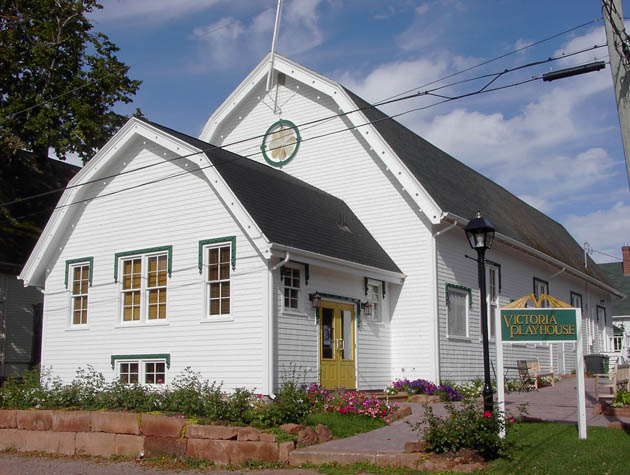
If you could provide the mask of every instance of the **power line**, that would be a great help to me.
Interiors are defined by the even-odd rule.
[[[484,90],[497,79],[505,74],[527,68],[563,59],[606,46],[607,45],[594,45],[594,46],[558,56],[524,64],[500,72],[490,73],[458,81],[402,97],[398,94],[389,99],[345,112],[334,114],[326,117],[305,122],[297,125],[301,130],[307,130],[320,123],[361,111],[425,95],[435,96],[450,100],[459,99],[480,93],[482,91],[450,97],[435,94],[436,91],[457,85],[482,79],[493,77],[494,79],[481,89]],[[180,155],[165,161],[146,165],[114,174],[73,185],[44,192],[0,204],[0,206],[8,206],[60,192],[96,182],[139,171],[156,166],[195,155],[197,152],[185,155]],[[232,146],[262,138],[264,133],[219,146],[212,145],[210,149],[203,149],[204,153],[219,149],[225,149]],[[496,91],[502,88],[493,88],[488,91]],[[528,80],[516,85],[532,82]],[[389,117],[398,117],[394,115]]]
[[[504,54],[496,57],[489,60],[483,61],[477,64],[435,80],[428,82],[390,97],[385,98],[384,100],[388,100],[395,97],[414,91],[464,73],[499,60],[527,49],[541,44],[592,24],[602,20],[602,17],[600,17],[584,23],[532,43]]]
[[[390,116],[386,114],[384,117],[374,120],[336,130],[311,137],[302,139],[300,143],[330,136],[343,132],[357,129],[384,121],[393,119],[414,112],[431,108],[445,103],[464,98],[514,87],[541,79],[541,76],[536,76],[525,80],[493,88],[487,88],[453,97],[447,98],[437,102],[424,106],[413,108]],[[98,198],[105,197],[175,178],[191,173],[195,173],[205,169],[216,167],[211,163],[193,170],[185,171],[137,184],[123,189],[113,191],[109,193],[98,195],[62,205],[54,207],[52,211],[88,202]],[[225,164],[230,165],[242,159],[247,159],[262,153],[262,150],[248,155],[238,156]],[[14,218],[13,221],[18,221],[26,217],[50,211],[48,209],[27,214],[18,218]],[[222,147],[213,147],[186,155],[187,157],[211,151]],[[0,224],[13,222],[11,220],[6,220]],[[91,182],[106,180],[102,177],[97,180]],[[407,98],[417,97],[417,95],[407,96]],[[268,150],[279,148],[285,145],[279,146]]]

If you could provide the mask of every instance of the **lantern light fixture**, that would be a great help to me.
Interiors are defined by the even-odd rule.
[[[315,293],[309,295],[309,299],[311,300],[312,308],[317,309],[321,308],[321,296],[319,293],[315,292]]]

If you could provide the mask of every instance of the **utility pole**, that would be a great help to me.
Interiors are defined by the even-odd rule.
[[[630,49],[629,38],[625,31],[621,0],[602,0],[602,10],[610,59],[610,65],[615,93],[626,163],[629,188],[630,186],[630,75],[627,71],[630,67]]]

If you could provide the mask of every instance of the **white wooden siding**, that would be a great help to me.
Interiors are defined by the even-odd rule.
[[[439,309],[441,378],[460,382],[483,376],[479,296],[477,270],[477,264],[463,256],[473,254],[461,229],[456,228],[437,238],[438,293]],[[589,327],[588,320],[592,320],[596,308],[594,302],[609,309],[609,302],[600,303],[600,299],[605,299],[604,293],[565,273],[557,274],[558,269],[544,264],[537,260],[511,248],[496,243],[487,253],[486,258],[501,264],[501,287],[499,303],[501,307],[520,297],[533,293],[533,278],[537,277],[549,282],[549,294],[565,302],[570,302],[570,291],[583,294],[585,329]],[[472,290],[472,307],[469,311],[469,339],[449,338],[447,332],[446,283],[465,286]],[[554,365],[557,371],[561,370],[561,344],[504,344],[504,365],[515,366],[517,359],[539,359],[543,365]],[[564,372],[569,373],[577,368],[573,343],[564,343]],[[493,339],[490,344],[490,356],[495,366],[495,343]],[[593,351],[588,351],[585,341],[585,354],[599,352],[597,345],[593,345]],[[508,371],[507,378],[517,378],[517,372]],[[612,325],[609,320],[605,332],[612,332]],[[599,334],[603,337],[604,331],[603,327]]]
[[[302,142],[294,159],[281,169],[286,172],[344,200],[401,269],[408,276],[402,288],[390,293],[391,322],[390,326],[391,350],[391,377],[405,376],[435,379],[434,355],[435,351],[433,310],[431,236],[419,210],[405,200],[405,196],[379,158],[380,150],[371,150],[360,136],[364,131],[344,131],[320,138],[314,137],[339,131],[349,126],[349,122],[342,118],[335,118],[325,122],[300,128]],[[264,85],[260,84],[239,104],[218,128],[211,142],[220,145],[226,144],[229,149],[258,161],[265,162],[260,152],[261,139],[232,146],[228,145],[250,137],[264,134],[268,127],[280,118],[289,120],[297,125],[339,113],[339,108],[334,100],[316,89],[287,77],[285,86],[280,86],[278,102],[282,111],[280,115],[273,115],[269,96],[265,99]]]
[[[52,366],[53,373],[66,381],[72,380],[77,368],[90,364],[107,377],[115,376],[110,364],[110,355],[171,353],[171,366],[167,374],[168,382],[188,366],[212,381],[223,382],[226,390],[242,386],[261,389],[264,381],[263,325],[266,266],[227,210],[202,176],[192,173],[114,194],[110,193],[188,170],[187,159],[167,163],[162,159],[171,155],[148,140],[136,140],[126,147],[123,171],[159,162],[163,164],[138,172],[118,176],[97,189],[93,185],[84,194],[103,196],[87,203],[79,219],[67,227],[68,233],[46,279],[45,323],[42,365]],[[172,276],[168,278],[167,318],[163,325],[120,326],[119,285],[114,282],[114,253],[166,245],[173,245]],[[198,241],[206,239],[236,235],[236,267],[231,276],[231,321],[208,321],[204,319],[204,282],[198,270]],[[93,283],[88,292],[88,330],[69,329],[70,294],[64,286],[65,260],[93,256]]]
[[[276,337],[276,388],[286,380],[296,376],[305,383],[319,382],[319,325],[316,321],[315,312],[308,299],[309,293],[318,292],[366,301],[364,279],[358,276],[310,266],[310,278],[308,286],[302,292],[303,312],[283,311],[283,290],[279,269],[274,276],[274,313],[277,319]],[[389,312],[385,309],[382,323],[378,323],[362,315],[359,328],[355,328],[357,366],[357,389],[383,389],[392,382],[391,360]],[[383,304],[388,304],[390,298],[387,292]]]

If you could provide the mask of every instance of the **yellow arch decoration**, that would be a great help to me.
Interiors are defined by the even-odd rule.
[[[504,309],[511,308],[525,308],[527,302],[531,300],[536,308],[540,308],[544,300],[547,300],[551,306],[551,308],[572,308],[572,306],[558,299],[553,297],[546,294],[541,294],[537,300],[535,294],[529,294],[512,302],[504,307]]]

